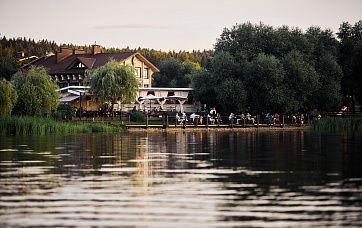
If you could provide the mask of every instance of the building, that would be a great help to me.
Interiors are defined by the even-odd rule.
[[[139,83],[139,91],[134,103],[121,106],[120,104],[114,106],[116,110],[127,110],[132,109],[135,105],[138,109],[145,110],[151,108],[171,109],[172,106],[180,111],[184,111],[183,106],[185,102],[186,111],[193,111],[196,109],[192,104],[188,104],[188,95],[192,88],[152,88],[152,77],[154,73],[159,72],[159,69],[138,52],[102,53],[100,45],[93,45],[90,53],[81,50],[64,47],[54,54],[41,57],[24,66],[23,69],[26,69],[31,66],[41,66],[47,69],[48,73],[54,81],[58,83],[61,94],[60,102],[72,104],[75,107],[84,109],[88,111],[95,111],[99,109],[99,104],[92,99],[92,95],[88,93],[88,88],[84,82],[86,70],[93,69],[102,66],[110,60],[113,59],[124,65],[131,66],[134,71]],[[178,108],[175,104],[179,104]]]
[[[152,80],[152,76],[155,72],[159,72],[159,69],[138,52],[105,53],[102,53],[99,45],[92,45],[92,53],[86,53],[82,50],[74,49],[63,47],[58,52],[53,55],[49,55],[41,57],[24,66],[25,69],[31,65],[42,66],[47,69],[53,80],[57,82],[60,88],[71,86],[84,86],[85,70],[92,69],[102,66],[111,59],[114,59],[122,64],[130,66],[134,69],[139,81],[139,87],[144,88],[151,87]]]

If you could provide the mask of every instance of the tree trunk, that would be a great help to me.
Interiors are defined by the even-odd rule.
[[[114,119],[114,103],[112,100],[111,108],[112,122]]]

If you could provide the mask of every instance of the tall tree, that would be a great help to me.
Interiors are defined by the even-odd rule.
[[[159,66],[160,72],[156,73],[153,77],[154,81],[153,80],[153,85],[157,87],[189,87],[191,83],[191,75],[195,73],[199,67],[198,65],[193,63],[189,61],[182,62],[174,58],[171,58],[160,62]]]
[[[50,79],[50,76],[44,68],[40,67],[31,67],[28,71],[24,72],[20,71],[15,74],[12,78],[12,82],[14,85],[18,95],[18,99],[14,108],[14,113],[18,115],[45,116],[43,115],[49,116],[57,107],[59,103],[59,98],[60,94],[57,90],[58,88],[57,84]]]
[[[342,68],[344,75],[342,81],[342,91],[345,96],[351,96],[353,101],[356,101],[362,104],[362,45],[362,20],[361,20],[352,25],[346,22],[342,23],[337,34],[340,40],[339,53],[339,62]]]
[[[283,67],[285,71],[286,78],[285,79],[285,85],[287,89],[288,96],[286,101],[283,105],[286,109],[286,111],[290,111],[307,110],[308,107],[306,106],[309,99],[311,99],[312,94],[318,89],[320,85],[319,80],[319,76],[312,65],[311,65],[303,59],[303,55],[297,51],[292,51],[285,56],[282,60]]]
[[[112,117],[114,117],[113,109],[115,103],[119,102],[124,103],[134,101],[138,87],[138,81],[133,70],[129,66],[125,66],[114,60],[111,60],[104,65],[98,68],[86,71],[86,80],[90,87],[90,92],[93,93],[98,100],[103,103],[107,102],[111,103]]]
[[[7,79],[5,80],[10,80],[11,76],[15,73],[16,73],[18,69],[18,65],[12,49],[10,48],[3,48],[1,42],[0,45],[0,79],[3,78]]]
[[[0,78],[0,117],[6,116],[10,115],[15,104],[17,99],[17,94],[14,88],[11,84],[11,83],[3,79],[1,80]]]
[[[246,76],[246,85],[249,89],[248,90],[248,99],[250,108],[252,112],[260,113],[263,111],[279,111],[285,103],[285,88],[283,83],[285,78],[285,73],[282,65],[279,60],[272,55],[266,55],[261,53],[249,64]]]

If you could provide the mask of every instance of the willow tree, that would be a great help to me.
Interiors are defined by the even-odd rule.
[[[100,102],[105,103],[111,103],[112,117],[114,117],[113,108],[114,108],[114,104],[118,102],[123,103],[132,102],[136,98],[136,94],[138,87],[138,80],[137,80],[134,72],[131,67],[123,65],[114,60],[111,60],[104,65],[98,68],[86,71],[86,75],[87,81],[90,87],[90,91]]]
[[[7,81],[3,79],[2,81],[0,78],[0,117],[10,115],[15,103],[16,103],[17,95],[16,91],[15,90],[11,84]]]
[[[18,115],[43,116],[49,116],[52,112],[56,110],[59,104],[59,99],[60,95],[58,91],[58,87],[56,83],[51,80],[49,75],[45,68],[32,66],[28,71],[20,71],[15,74],[12,78],[12,82],[18,94],[18,98],[16,104],[14,108],[14,113]]]

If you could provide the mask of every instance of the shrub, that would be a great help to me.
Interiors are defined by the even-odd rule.
[[[75,116],[76,110],[75,108],[68,104],[60,104],[57,109],[52,115],[53,118],[57,120],[70,120]]]
[[[145,120],[145,116],[142,112],[138,111],[134,111],[132,112],[131,113],[131,121],[136,122],[144,122]]]

